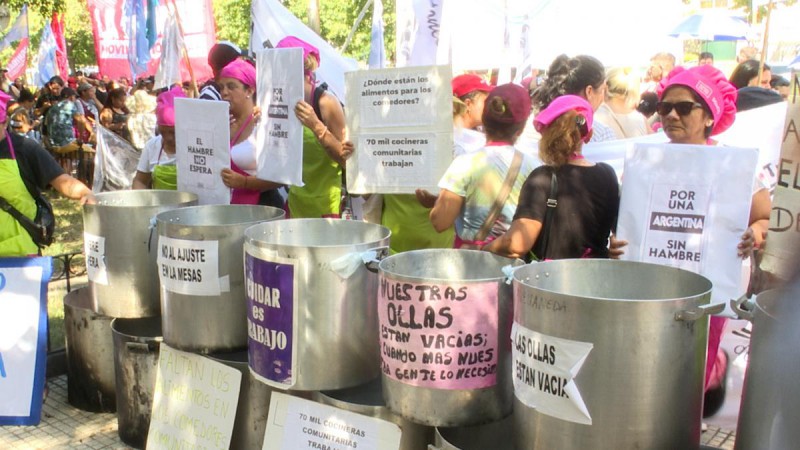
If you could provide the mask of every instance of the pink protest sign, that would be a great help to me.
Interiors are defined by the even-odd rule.
[[[392,279],[381,275],[378,300],[382,370],[385,375],[393,379],[413,386],[450,390],[473,389],[495,386],[498,361],[498,282],[437,284],[421,284]]]

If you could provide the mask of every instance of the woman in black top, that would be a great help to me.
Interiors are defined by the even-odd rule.
[[[603,163],[594,164],[586,160],[581,153],[583,144],[591,139],[593,116],[592,107],[585,99],[571,95],[557,97],[545,110],[539,113],[533,123],[542,136],[539,146],[539,157],[546,165],[537,168],[528,177],[521,191],[519,205],[510,228],[504,235],[485,247],[488,251],[510,257],[523,257],[532,250],[537,259],[557,259],[591,257],[608,257],[608,237],[617,217],[619,205],[619,184],[613,168]],[[555,198],[558,204],[552,209],[553,219],[548,232],[543,232],[549,198]],[[553,175],[558,183],[554,193]]]

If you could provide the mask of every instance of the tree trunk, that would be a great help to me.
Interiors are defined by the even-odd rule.
[[[319,35],[321,31],[320,22],[320,16],[319,12],[320,8],[319,0],[309,0],[308,11],[308,22],[309,27]]]

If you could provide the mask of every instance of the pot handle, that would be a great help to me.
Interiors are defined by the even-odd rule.
[[[389,254],[389,246],[384,246],[373,249],[376,253],[375,252],[375,257],[364,261],[365,268],[373,273],[378,273],[378,267],[381,261],[386,258]]]
[[[717,303],[715,304],[702,305],[688,310],[682,310],[675,313],[675,320],[678,321],[694,322],[704,317],[721,313],[725,308],[725,303]]]
[[[149,341],[147,342],[126,342],[126,348],[130,353],[145,354],[153,353],[159,349],[159,343],[156,341]]]
[[[735,312],[739,319],[746,320],[752,322],[754,317],[753,311],[753,302],[749,301],[749,297],[745,294],[736,300],[730,300],[731,309]]]
[[[374,248],[361,252],[354,252],[346,254],[334,260],[327,264],[328,268],[344,280],[350,278],[358,269],[363,264],[369,272],[377,273],[379,262],[388,255],[389,250],[388,246],[383,246]]]

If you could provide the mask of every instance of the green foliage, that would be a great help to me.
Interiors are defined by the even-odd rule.
[[[67,54],[69,63],[71,68],[96,65],[96,60],[94,38],[92,31],[91,19],[88,11],[87,0],[66,0],[67,7],[64,14],[65,32],[65,37],[67,45]]]
[[[18,12],[24,4],[29,4],[29,12],[36,12],[39,16],[46,17],[51,17],[53,12],[63,11],[66,4],[70,4],[68,0],[4,0],[10,10]],[[11,17],[16,17],[15,15]]]
[[[753,0],[733,0],[733,8],[742,9],[750,18],[751,23],[753,18],[752,16],[754,12],[753,9]],[[763,22],[767,15],[767,6],[761,6],[757,8],[757,22]],[[781,0],[780,4],[788,6],[795,4],[798,0]]]
[[[249,47],[250,30],[251,2],[248,0],[213,0],[213,7],[215,20],[217,29],[217,39],[230,41],[236,44],[241,48],[245,48]]]

